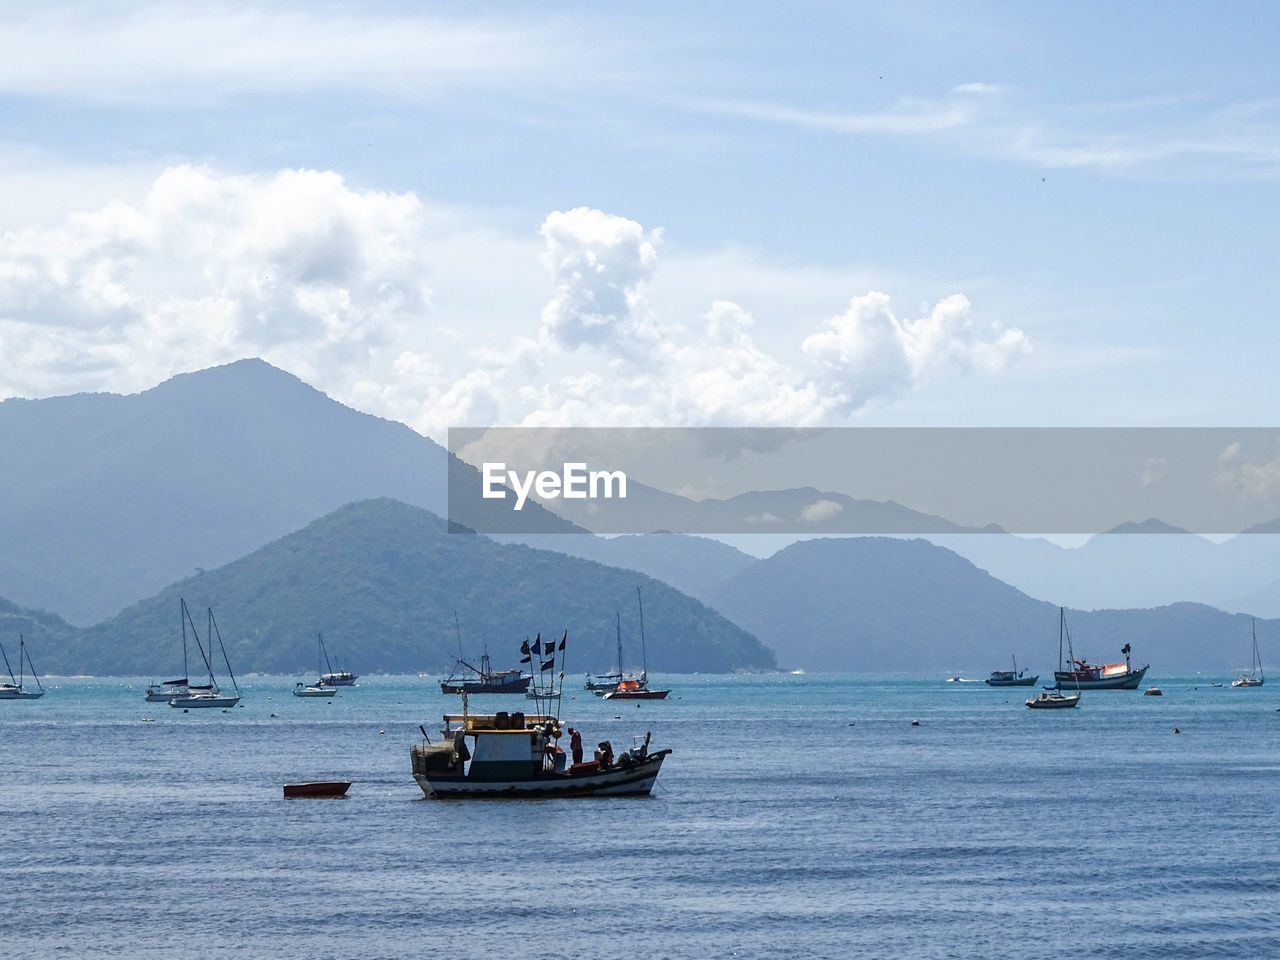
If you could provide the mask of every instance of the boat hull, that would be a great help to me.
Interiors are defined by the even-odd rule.
[[[458,694],[464,692],[468,694],[523,694],[527,692],[529,684],[531,678],[526,676],[510,682],[504,681],[496,682],[474,681],[452,682],[447,680],[441,682],[442,693],[449,694]]]
[[[335,696],[337,692],[335,689],[329,688],[301,687],[303,688],[295,688],[292,692],[295,697],[316,697],[327,698]]]
[[[1250,677],[1241,677],[1231,683],[1231,687],[1260,687],[1264,685],[1264,680]]]
[[[997,687],[1005,687],[1034,686],[1039,679],[1038,675],[1018,678],[1010,680],[989,678],[984,681],[988,686]]]
[[[603,694],[603,699],[608,700],[658,700],[665,699],[671,690],[646,690],[614,690]]]
[[[572,773],[557,774],[549,773],[534,777],[502,780],[472,779],[465,775],[420,772],[415,761],[414,778],[429,799],[517,799],[596,796],[648,796],[669,750],[664,750],[648,755],[644,760],[629,765],[619,764],[604,771],[576,775]],[[416,745],[410,753],[420,749]]]
[[[169,700],[169,705],[173,707],[186,708],[225,708],[235,706],[240,698],[236,696],[225,697],[220,695],[212,697],[176,697]]]
[[[1026,699],[1026,706],[1033,709],[1060,709],[1073,708],[1077,706],[1080,698],[1079,694],[1072,696],[1060,696],[1042,694],[1042,696]]]
[[[1135,690],[1150,666],[1146,665],[1141,668],[1117,675],[1094,678],[1082,678],[1072,671],[1055,671],[1055,681],[1058,685],[1072,689],[1087,690]]]
[[[322,683],[329,686],[354,686],[358,676],[350,673],[345,672],[343,673],[326,673],[321,676]]]
[[[37,699],[43,696],[43,691],[34,692],[17,689],[0,689],[0,700],[28,700]]]
[[[328,781],[324,782],[307,782],[283,785],[283,794],[285,798],[308,797],[339,797],[345,795],[351,783],[344,781]]]

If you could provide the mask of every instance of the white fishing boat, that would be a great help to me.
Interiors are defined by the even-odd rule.
[[[11,682],[0,682],[0,700],[32,700],[40,698],[45,694],[34,667],[31,663],[29,653],[25,647],[25,637],[20,633],[19,664],[19,674],[15,678],[3,647],[0,643],[0,653],[3,657]],[[37,689],[32,691],[25,686],[24,657],[26,666],[31,666],[31,677],[35,681]]]
[[[208,607],[208,628],[207,637],[209,644],[209,650],[207,655],[188,613],[185,616],[190,624],[193,636],[208,674],[209,683],[200,685],[188,685],[188,693],[168,700],[171,707],[187,709],[198,708],[225,708],[235,706],[242,698],[227,656],[223,642],[211,609]],[[212,665],[213,643],[215,636],[235,692],[232,694],[223,692],[217,685]],[[182,605],[185,612],[185,601]]]
[[[1252,668],[1231,682],[1233,687],[1258,687],[1263,686],[1265,680],[1256,637],[1256,618],[1252,625]]]

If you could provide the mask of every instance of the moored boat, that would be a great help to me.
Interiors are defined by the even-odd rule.
[[[517,669],[497,670],[492,669],[489,655],[486,651],[480,659],[480,666],[476,668],[462,659],[458,659],[454,672],[440,683],[442,693],[449,694],[522,694],[527,692],[532,677]]]
[[[556,717],[516,713],[468,714],[464,699],[464,713],[445,715],[442,741],[417,743],[411,746],[412,775],[427,797],[440,799],[525,798],[649,795],[669,749],[649,753],[649,735],[638,745],[615,756],[609,743],[603,741],[593,761],[568,765],[566,755],[556,742],[562,733]]]
[[[334,670],[329,660],[326,648],[321,634],[317,633],[318,643],[326,668],[320,675],[318,685],[325,686],[354,686],[358,676],[351,671],[346,669]]]
[[[191,625],[191,631],[208,673],[208,684],[188,685],[187,693],[168,700],[170,707],[189,709],[198,708],[225,708],[234,706],[240,701],[241,697],[222,639],[211,609],[208,607],[208,632],[209,650],[207,654],[191,619],[184,601],[180,601],[186,624]],[[215,636],[221,650],[228,673],[235,690],[234,694],[224,692],[217,686],[212,665],[213,643]],[[185,631],[184,627],[184,658],[185,654]]]
[[[283,794],[286,798],[309,797],[339,797],[344,796],[351,785],[349,781],[314,781],[289,784],[283,785]]]
[[[301,682],[297,682],[292,692],[295,697],[310,697],[327,698],[335,696],[337,692],[337,688],[318,684],[314,684],[308,685]]]
[[[650,700],[665,699],[671,690],[650,688],[640,680],[624,680],[617,684],[614,689],[604,693],[602,699],[609,700],[619,699],[632,700]]]
[[[1252,624],[1252,660],[1251,669],[1232,681],[1232,687],[1259,687],[1264,685],[1265,680],[1256,638],[1256,618]]]
[[[1034,686],[1039,679],[1038,675],[1029,675],[1025,671],[1017,671],[1016,655],[1013,659],[1013,669],[1009,671],[993,671],[985,681],[986,685],[1003,687],[1016,686]]]
[[[1094,690],[1115,689],[1136,690],[1150,666],[1146,665],[1136,669],[1132,668],[1130,660],[1131,647],[1127,642],[1120,650],[1125,657],[1124,663],[1094,664],[1074,657],[1069,631],[1065,627],[1065,612],[1060,608],[1060,635],[1059,668],[1054,675],[1056,685],[1060,688],[1066,687],[1078,690]],[[1064,670],[1062,655],[1062,637],[1064,633],[1067,641],[1068,659]]]
[[[1077,706],[1080,699],[1080,694],[1066,695],[1056,691],[1043,691],[1037,696],[1029,698],[1025,701],[1027,707],[1035,709],[1051,709],[1072,708]]]
[[[16,678],[7,659],[7,654],[0,643],[0,653],[3,657],[11,682],[0,682],[0,699],[7,700],[32,700],[40,698],[45,694],[34,667],[30,660],[29,652],[25,649],[25,637],[20,633],[19,664],[19,673]],[[31,667],[32,679],[36,682],[37,690],[27,689],[25,684],[24,663],[24,656],[26,665]]]

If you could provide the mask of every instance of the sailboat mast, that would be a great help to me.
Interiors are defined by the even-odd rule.
[[[213,633],[217,636],[219,645],[224,657],[224,662],[227,667],[229,676],[232,680],[235,691],[239,694],[238,686],[232,669],[229,663],[229,659],[226,653],[224,644],[221,637],[212,613],[212,609],[209,607],[209,618]],[[212,646],[212,637],[210,641]]]
[[[616,638],[617,650],[617,674],[620,682],[623,673],[622,660],[622,648],[620,630],[620,612],[615,609]]]
[[[647,653],[644,628],[643,615],[643,609],[640,586],[636,586],[639,610],[640,630],[642,645],[642,669],[641,680],[647,680]]]
[[[1063,638],[1065,621],[1064,618],[1064,609],[1060,606],[1060,630],[1059,653],[1059,670],[1062,670],[1063,660]]]
[[[2,644],[0,644],[0,655],[2,655],[6,666],[6,669],[10,676],[12,682],[16,685],[17,681],[16,677],[13,675],[11,667],[7,658],[7,654],[4,650]]]
[[[18,687],[21,688],[24,680],[23,663],[23,658],[25,651],[25,644],[24,635],[20,633],[19,671],[18,683]]]
[[[184,599],[180,598],[180,617],[182,629],[183,643],[183,683],[187,684],[189,675],[188,670],[188,656],[186,636],[186,621],[189,616]]]

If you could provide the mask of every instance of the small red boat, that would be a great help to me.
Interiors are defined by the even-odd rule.
[[[326,781],[322,782],[308,782],[289,784],[285,784],[283,788],[284,797],[288,798],[299,797],[340,797],[345,795],[352,782],[345,781]]]

